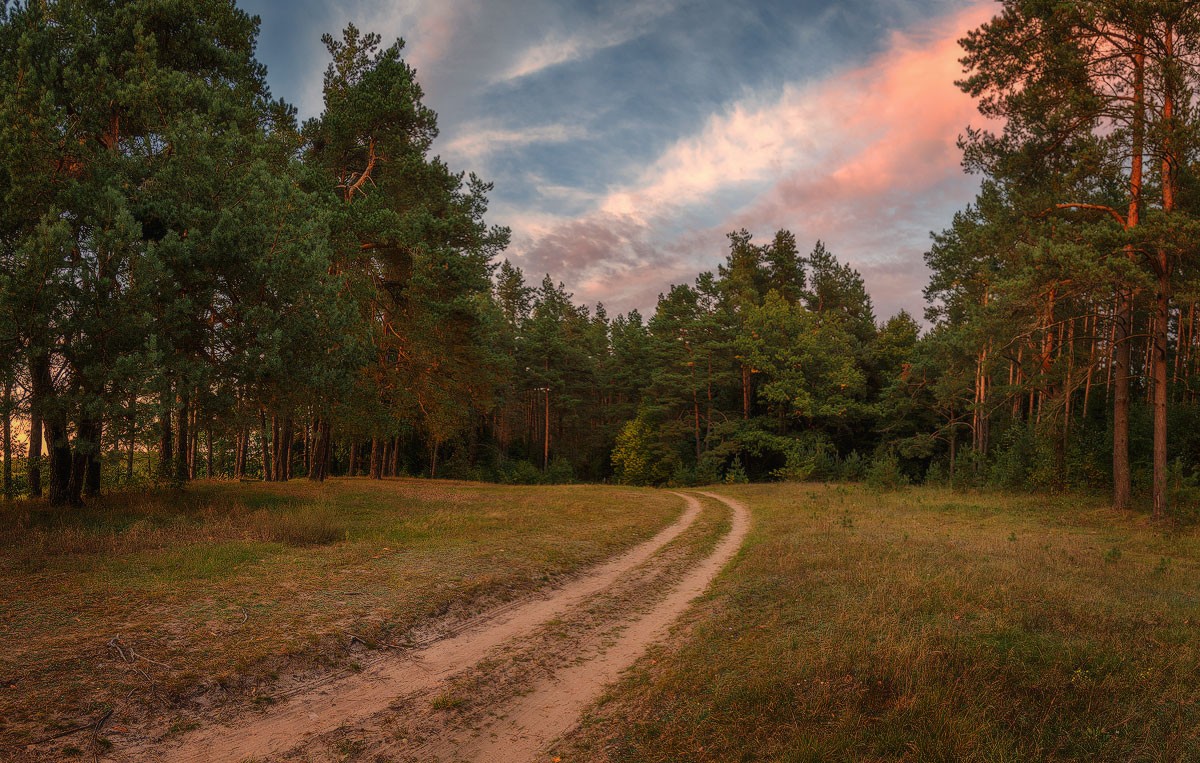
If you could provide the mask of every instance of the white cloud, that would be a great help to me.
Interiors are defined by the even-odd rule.
[[[463,164],[476,166],[483,160],[497,151],[539,144],[562,143],[587,137],[587,131],[579,125],[555,124],[517,128],[506,128],[487,121],[469,124],[457,131],[457,135],[446,143],[444,151]]]
[[[518,79],[568,62],[585,59],[603,50],[621,45],[638,38],[645,33],[649,23],[671,12],[676,6],[675,0],[665,0],[658,2],[635,3],[626,11],[593,26],[567,35],[550,35],[523,51],[509,67],[492,80],[497,83]]]

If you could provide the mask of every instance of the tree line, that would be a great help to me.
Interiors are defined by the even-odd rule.
[[[330,55],[322,114],[299,125],[294,107],[271,97],[254,54],[258,22],[223,0],[181,8],[155,0],[10,3],[0,14],[0,186],[0,332],[5,494],[47,495],[51,503],[79,503],[103,488],[214,477],[284,480],[294,476],[422,474],[513,482],[615,480],[636,484],[699,484],[722,480],[834,478],[1060,488],[1110,486],[1118,508],[1146,494],[1158,515],[1194,485],[1198,462],[1195,246],[1195,90],[1200,53],[1200,20],[1189,2],[1001,3],[999,15],[964,37],[964,88],[996,127],[967,130],[961,141],[966,167],[984,178],[978,198],[931,240],[925,329],[907,312],[879,321],[861,276],[818,242],[810,250],[784,229],[765,242],[736,230],[718,267],[662,294],[650,316],[582,306],[548,275],[537,285],[501,256],[509,231],[485,223],[488,183],[450,168],[430,151],[438,126],[402,49],[352,27],[323,39]]]

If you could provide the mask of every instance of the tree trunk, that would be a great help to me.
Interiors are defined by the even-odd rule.
[[[356,440],[351,442],[350,450],[348,472],[348,476],[353,477],[357,476],[359,455],[359,442]]]
[[[293,475],[292,467],[295,437],[294,422],[290,415],[284,419],[283,430],[281,438],[283,451],[282,456],[282,462],[280,465],[280,480],[285,482],[291,479]]]
[[[250,450],[250,429],[241,426],[238,430],[238,437],[234,446],[233,465],[233,476],[235,480],[242,480],[246,479],[246,451]]]
[[[82,501],[71,491],[72,452],[69,440],[67,423],[64,416],[56,412],[46,417],[45,426],[50,458],[50,470],[49,501],[52,506],[79,505]]]
[[[743,364],[741,368],[742,382],[743,419],[747,421],[750,417],[750,407],[751,401],[750,386],[751,376],[749,367]]]
[[[83,489],[83,494],[88,497],[95,497],[99,495],[101,490],[103,450],[103,421],[98,419],[93,424],[93,438],[90,444],[85,470]]]
[[[14,489],[12,469],[12,434],[11,427],[13,404],[12,390],[13,384],[11,377],[7,377],[4,383],[3,397],[0,403],[2,414],[0,438],[2,436],[3,462],[2,496],[6,500],[12,500],[14,496]]]
[[[261,438],[262,477],[264,481],[272,481],[272,468],[271,455],[272,445],[270,441],[270,430],[268,429],[265,409],[260,408],[260,428],[262,433]]]
[[[169,408],[163,408],[160,419],[160,435],[158,468],[159,476],[164,480],[169,481],[172,476],[172,471],[174,464],[174,445],[173,414]]]
[[[1169,385],[1167,353],[1167,325],[1170,302],[1169,289],[1170,270],[1165,263],[1161,263],[1156,300],[1157,321],[1153,339],[1154,347],[1152,370],[1154,394],[1153,399],[1153,516],[1157,519],[1164,519],[1168,509],[1167,495],[1168,479],[1167,422]]]
[[[382,479],[383,453],[383,449],[379,437],[373,437],[371,445],[370,466],[369,478],[377,480]]]
[[[126,468],[125,481],[127,485],[133,482],[134,461],[136,445],[137,425],[136,411],[137,401],[136,392],[131,392],[127,408],[128,442],[128,450],[126,456]],[[114,434],[114,445],[119,442]]]
[[[95,420],[85,419],[77,422],[76,429],[75,447],[70,459],[70,472],[68,488],[72,505],[82,505],[86,490],[91,463],[98,458],[99,424]]]
[[[177,485],[182,485],[188,481],[190,472],[189,467],[189,452],[191,440],[190,433],[190,394],[184,393],[179,396],[178,413],[176,417],[177,427],[174,480]]]
[[[41,462],[43,447],[43,419],[41,414],[42,403],[37,393],[36,383],[31,395],[30,412],[30,429],[27,456],[27,472],[28,492],[31,497],[38,498],[42,497],[41,468]]]
[[[548,469],[548,463],[550,448],[550,414],[549,387],[545,391],[545,421],[543,465],[544,471]]]
[[[309,479],[319,482],[323,482],[327,475],[330,446],[330,424],[327,418],[320,418],[314,426],[314,437],[315,443],[312,454],[309,460]]]
[[[1129,509],[1131,504],[1131,487],[1129,457],[1129,419],[1130,335],[1132,315],[1132,298],[1128,290],[1122,289],[1118,291],[1118,302],[1114,314],[1113,341],[1113,495],[1114,508],[1122,510]]]
[[[1152,347],[1151,370],[1153,385],[1152,405],[1153,409],[1153,515],[1155,519],[1164,519],[1168,510],[1167,490],[1168,484],[1167,415],[1169,388],[1167,352],[1168,348],[1172,266],[1167,252],[1161,248],[1154,255],[1154,268],[1157,279],[1154,329],[1151,339]],[[1162,154],[1162,207],[1164,214],[1171,215],[1175,209],[1180,159],[1174,138],[1174,96],[1172,78],[1168,76],[1163,97],[1162,115],[1164,127]],[[1168,25],[1164,38],[1166,61],[1171,62],[1174,56],[1174,44],[1173,29]]]
[[[193,405],[190,415],[189,430],[189,440],[187,464],[187,473],[189,481],[195,479],[198,469],[197,462],[198,444],[200,429],[198,412]]]
[[[40,406],[50,459],[49,503],[55,507],[73,503],[70,489],[72,457],[66,413],[53,404],[52,398],[54,393],[49,356],[40,354],[31,361],[32,393]]]

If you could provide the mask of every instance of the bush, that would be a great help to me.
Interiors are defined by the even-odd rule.
[[[740,456],[735,456],[733,461],[727,468],[722,481],[727,484],[744,484],[749,481],[741,461]]]
[[[770,476],[787,481],[797,481],[818,480],[839,476],[839,470],[834,447],[825,436],[817,433],[804,433],[794,438],[773,437],[764,439],[764,444],[773,444],[782,451],[785,459],[785,465],[773,471]]]
[[[627,422],[617,436],[611,459],[617,481],[628,485],[647,485],[653,481],[652,473],[650,439],[652,435],[651,428],[640,412],[637,417]]]
[[[569,461],[565,458],[560,456],[556,456],[550,462],[542,480],[544,484],[570,484],[574,482],[575,477],[573,468]]]
[[[839,479],[846,481],[860,481],[865,477],[868,466],[866,462],[857,451],[852,451],[837,464],[837,475]]]
[[[499,481],[504,484],[532,485],[543,483],[544,474],[533,464],[525,459],[515,461],[507,461],[501,464],[498,470]]]
[[[894,450],[886,449],[877,453],[866,473],[866,481],[869,486],[878,490],[896,490],[909,484],[909,479],[902,470],[899,459]]]

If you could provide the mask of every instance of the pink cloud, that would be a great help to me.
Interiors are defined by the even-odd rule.
[[[921,259],[929,230],[946,226],[953,211],[971,200],[978,182],[962,173],[956,139],[968,124],[981,122],[972,100],[952,84],[960,75],[958,38],[994,14],[994,3],[982,2],[917,31],[894,33],[886,49],[866,65],[805,86],[787,86],[772,99],[750,98],[711,118],[695,135],[677,141],[637,177],[598,200],[594,213],[525,235],[518,228],[514,250],[539,272],[543,267],[567,283],[587,284],[586,296],[606,294],[606,303],[617,309],[648,305],[670,281],[689,281],[700,271],[714,268],[724,255],[726,231],[746,227],[765,240],[778,228],[789,228],[803,241],[823,238],[835,254],[863,272],[882,318],[903,306],[920,316],[925,273]],[[711,210],[715,195],[740,199],[735,209]],[[688,234],[660,234],[692,227]]]

